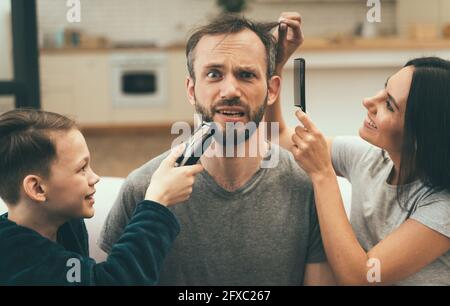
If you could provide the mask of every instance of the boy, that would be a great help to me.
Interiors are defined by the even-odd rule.
[[[178,168],[174,168],[176,158],[183,152],[180,146],[170,154],[152,177],[143,201],[138,204],[127,227],[105,262],[97,264],[88,255],[87,231],[82,218],[91,218],[94,213],[94,202],[95,184],[100,180],[90,167],[90,156],[85,140],[73,121],[61,115],[42,111],[21,109],[10,111],[0,116],[0,196],[8,206],[8,213],[0,216],[0,285],[106,285],[157,284],[160,267],[179,230],[179,222],[166,207],[184,201],[190,196],[195,175],[203,170],[201,165]]]

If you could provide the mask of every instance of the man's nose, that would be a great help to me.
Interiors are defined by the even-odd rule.
[[[220,90],[220,95],[222,99],[229,99],[239,97],[241,96],[240,88],[238,80],[233,76],[230,75],[223,79]]]

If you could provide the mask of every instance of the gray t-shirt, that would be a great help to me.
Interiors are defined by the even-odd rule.
[[[297,164],[289,152],[272,144],[272,154],[278,152],[279,162],[275,168],[260,168],[246,184],[234,192],[225,191],[205,170],[197,176],[190,199],[184,202],[169,208],[177,217],[181,225],[181,231],[170,252],[161,272],[160,285],[302,285],[306,263],[326,262],[315,207],[312,185],[306,174]],[[125,182],[119,195],[104,225],[99,242],[100,247],[107,252],[111,251],[111,246],[118,240],[136,205],[143,199],[152,175],[168,152],[166,152],[131,173]]]
[[[386,153],[383,157],[382,150],[366,142],[360,138],[347,136],[349,137],[336,137],[332,144],[332,156],[334,168],[352,183],[352,200],[350,222],[359,242],[367,252],[402,224],[407,219],[410,209],[411,213],[410,218],[415,220],[432,229],[450,238],[450,194],[444,191],[438,192],[426,186],[418,180],[408,185],[406,210],[402,210],[396,199],[396,186],[386,183],[393,166],[393,162]],[[399,285],[450,285],[450,250],[415,274],[397,283]]]

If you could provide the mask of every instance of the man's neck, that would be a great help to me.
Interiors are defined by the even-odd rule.
[[[33,206],[40,204],[24,203],[16,203],[18,204],[9,207],[8,212],[8,219],[12,221],[21,226],[31,229],[35,231],[44,237],[52,241],[56,242],[57,238],[57,232],[60,226],[66,222],[65,220],[57,219],[49,217],[46,212]]]
[[[217,184],[226,190],[232,192],[244,186],[254,175],[260,168],[262,160],[269,150],[269,144],[266,142],[262,143],[259,148],[253,151],[249,149],[251,144],[251,138],[243,144],[246,153],[241,157],[238,156],[239,149],[234,150],[232,157],[227,157],[226,151],[221,154],[216,153],[224,148],[216,144],[214,147],[215,153],[205,154],[201,158],[201,163],[206,171],[213,177]],[[210,154],[214,155],[209,158]]]

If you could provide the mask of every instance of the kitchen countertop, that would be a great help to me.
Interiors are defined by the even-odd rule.
[[[110,47],[88,48],[79,47],[75,48],[71,47],[55,48],[41,48],[40,51],[41,54],[66,54],[89,53],[100,53],[123,52],[141,52],[145,51],[147,52],[152,51],[150,52],[173,51],[184,51],[184,46],[180,45],[171,45],[173,46],[161,47],[133,47],[127,48],[119,47],[121,48]]]
[[[309,51],[349,51],[372,50],[394,50],[417,49],[450,49],[450,39],[422,40],[414,40],[405,38],[391,37],[387,37],[383,38],[364,39],[360,38],[345,38],[330,40],[331,39],[315,38],[305,38],[305,42],[300,48],[300,50]]]
[[[450,49],[450,39],[442,39],[417,41],[405,38],[392,37],[368,39],[356,38],[338,38],[334,39],[314,38],[310,38],[306,37],[304,42],[298,51],[315,51],[328,52],[343,51],[386,50],[401,50],[420,49],[424,50],[429,49]],[[185,46],[182,44],[175,44],[165,47],[144,47],[122,48],[107,47],[101,48],[64,48],[42,49],[40,50],[42,54],[81,53],[104,52],[129,52],[152,51],[184,51]]]

